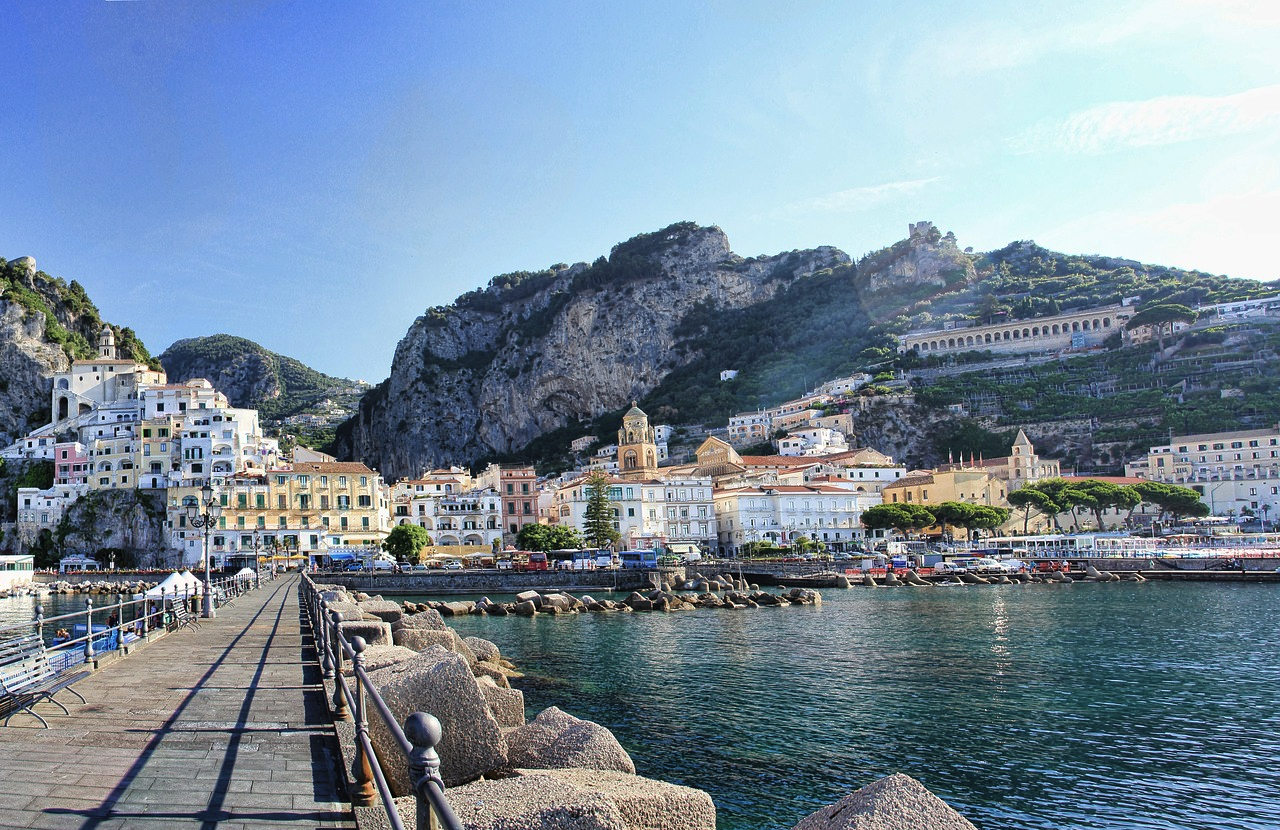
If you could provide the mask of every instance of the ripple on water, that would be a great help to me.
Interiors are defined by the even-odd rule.
[[[716,800],[721,830],[789,827],[808,813],[892,771],[911,773],[968,816],[979,828],[1138,828],[1156,830],[1277,829],[1280,825],[1280,782],[1275,763],[1280,741],[1280,658],[1271,647],[1280,618],[1280,597],[1271,586],[1124,584],[1011,587],[940,591],[831,591],[820,608],[801,608],[519,619],[467,617],[450,622],[463,633],[491,639],[526,672],[564,681],[524,686],[531,714],[551,704],[610,727],[632,755],[641,774],[707,789]]]

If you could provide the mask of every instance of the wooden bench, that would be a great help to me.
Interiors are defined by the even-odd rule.
[[[32,707],[43,701],[52,702],[69,715],[68,709],[54,696],[64,690],[74,694],[83,704],[86,700],[70,686],[91,673],[88,669],[72,672],[59,672],[51,665],[43,641],[39,635],[30,633],[0,644],[0,714],[4,714],[4,725],[7,726],[11,717],[24,712],[38,719],[44,727],[48,728],[47,721]]]
[[[170,610],[172,615],[172,630],[179,630],[185,627],[189,627],[196,631],[200,627],[195,616],[190,612],[189,607],[185,601],[173,603]]]

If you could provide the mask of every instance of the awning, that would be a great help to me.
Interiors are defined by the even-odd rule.
[[[355,559],[355,554],[350,552],[338,552],[329,554],[327,555],[331,561],[343,561]]]
[[[701,550],[698,544],[687,542],[674,542],[667,545],[668,550],[672,553],[677,554],[686,554],[698,552]]]

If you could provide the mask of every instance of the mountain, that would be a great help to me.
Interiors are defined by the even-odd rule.
[[[397,348],[390,377],[363,398],[356,416],[338,429],[335,452],[376,466],[389,478],[418,474],[423,468],[488,459],[522,459],[564,466],[567,440],[582,434],[607,435],[630,400],[636,398],[658,423],[722,426],[728,415],[793,398],[824,380],[860,371],[900,373],[936,367],[937,359],[896,355],[897,337],[909,330],[999,320],[1024,319],[1137,298],[1136,303],[1200,303],[1274,294],[1275,286],[1104,256],[1067,255],[1022,240],[986,254],[960,249],[955,237],[921,221],[910,226],[908,237],[856,261],[831,246],[749,259],[735,255],[721,229],[682,223],[623,242],[594,262],[504,275],[415,321]],[[919,403],[862,407],[856,420],[863,440],[914,464],[934,463],[951,448],[996,446],[1004,427],[1018,424],[1017,409],[975,420],[956,417],[945,407],[967,399],[957,388],[980,389],[988,379],[978,373],[959,381],[914,379]],[[1148,350],[1123,349],[1121,359],[1131,373],[1155,372]],[[1202,422],[1231,428],[1231,415],[1211,407]],[[947,359],[977,369],[988,358],[976,353]],[[739,370],[736,379],[719,381],[724,369]],[[1049,444],[1074,453],[1063,441]]]
[[[52,276],[38,269],[35,258],[24,256],[10,261],[0,258],[0,445],[7,445],[31,429],[49,422],[51,374],[70,368],[71,361],[96,357],[98,337],[105,323],[80,283]],[[155,365],[153,359],[131,329],[112,325],[120,356]]]
[[[197,377],[205,378],[226,395],[233,406],[258,409],[265,424],[288,423],[308,414],[307,423],[333,424],[345,418],[367,386],[358,382],[326,375],[311,368],[296,359],[275,353],[250,340],[225,334],[177,340],[158,357],[171,382],[181,382]]]
[[[799,280],[823,270],[848,265],[848,256],[831,247],[766,257],[744,258],[733,253],[721,229],[682,223],[623,242],[591,264],[557,265],[536,273],[522,272],[495,277],[487,287],[466,294],[449,306],[433,308],[415,321],[397,347],[389,378],[362,399],[358,414],[339,430],[336,452],[374,465],[389,479],[421,473],[423,468],[512,452],[546,432],[595,417],[645,395],[673,371],[696,357],[678,348],[677,328],[694,308],[740,309],[765,301]]]

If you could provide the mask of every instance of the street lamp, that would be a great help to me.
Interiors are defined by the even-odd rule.
[[[221,507],[214,495],[213,487],[207,483],[201,491],[203,497],[200,503],[187,503],[186,508],[188,523],[194,528],[204,530],[204,595],[202,617],[211,619],[216,616],[211,589],[210,560],[210,549],[209,544],[211,528],[221,515]]]

